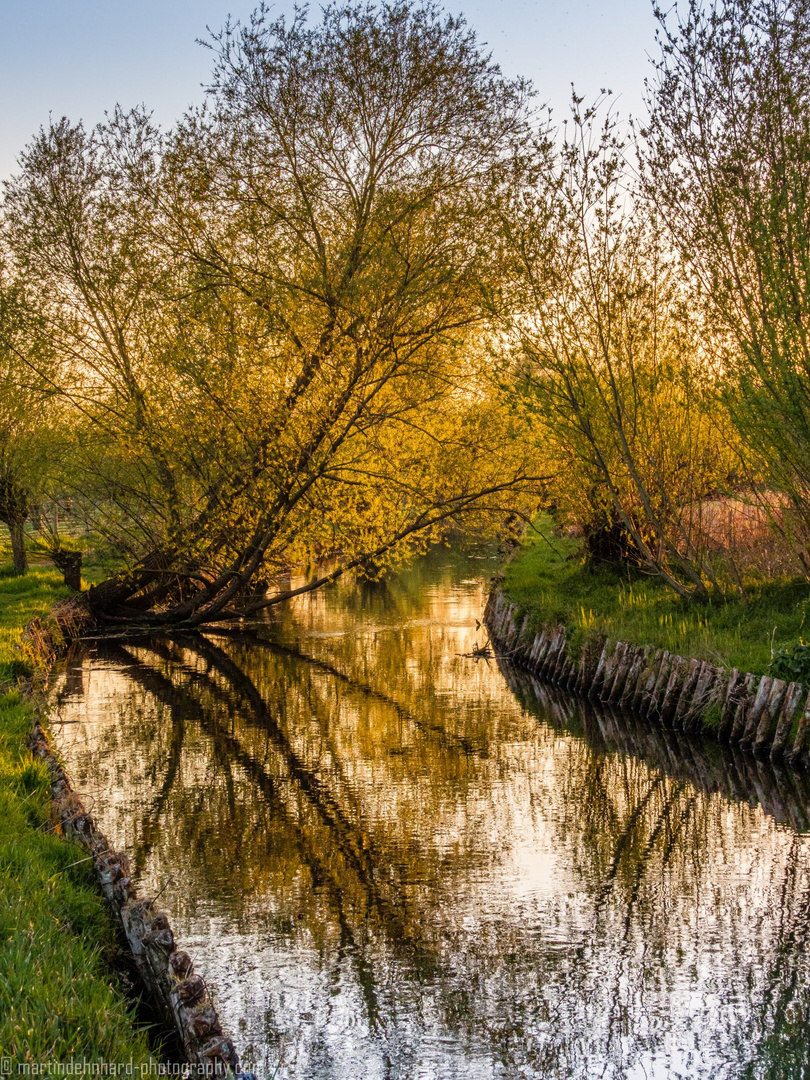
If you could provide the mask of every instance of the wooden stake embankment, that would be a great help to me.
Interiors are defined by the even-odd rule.
[[[151,1005],[156,1005],[170,1029],[174,1031],[185,1062],[199,1067],[201,1076],[224,1077],[239,1074],[238,1056],[231,1040],[225,1036],[209,991],[203,979],[194,972],[191,958],[177,947],[168,917],[148,899],[139,899],[131,881],[127,856],[114,851],[87,811],[54,753],[41,721],[36,719],[30,738],[31,750],[47,767],[51,777],[52,807],[59,829],[67,838],[80,845],[91,857],[99,886],[126,939],[131,956]]]
[[[511,602],[500,587],[494,587],[488,599],[483,621],[499,654],[530,670],[537,678],[590,699],[632,711],[648,721],[687,732],[705,731],[720,741],[795,767],[810,768],[810,697],[804,685],[733,670],[730,674],[711,664],[670,653],[607,640],[588,643],[578,659],[571,658],[565,626],[547,627],[533,635],[526,617],[521,617],[516,604]]]
[[[35,663],[36,676],[29,695],[34,697],[36,716],[29,739],[30,751],[47,766],[51,781],[52,814],[57,830],[83,848],[91,858],[98,884],[124,936],[145,997],[175,1035],[177,1048],[186,1063],[197,1067],[197,1075],[217,1078],[240,1075],[239,1059],[231,1039],[225,1035],[205,979],[195,973],[189,955],[177,947],[168,916],[157,908],[153,900],[139,898],[131,881],[127,856],[114,851],[75,791],[61,763],[54,753],[42,720],[47,715],[43,691],[49,668],[69,639],[86,626],[87,614],[81,606],[70,602],[55,610],[50,621],[35,620],[27,627],[23,640],[26,653]]]
[[[697,743],[680,738],[678,734],[663,724],[650,722],[631,711],[592,704],[586,696],[565,693],[540,680],[521,665],[508,664],[502,669],[506,681],[522,704],[556,729],[569,730],[573,723],[589,745],[600,750],[611,748],[645,761],[655,771],[663,771],[676,780],[686,780],[696,788],[710,794],[717,792],[734,801],[750,803],[754,798],[759,800],[763,812],[798,832],[805,832],[810,826],[810,774],[783,768],[779,761],[769,761],[733,746],[722,754],[705,754]],[[790,706],[786,697],[781,716]],[[602,652],[599,642],[596,658]]]

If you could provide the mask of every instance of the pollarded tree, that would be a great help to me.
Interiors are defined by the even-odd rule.
[[[53,389],[41,375],[47,366],[42,355],[36,321],[26,301],[23,285],[10,271],[8,262],[0,255],[0,519],[9,529],[14,572],[23,575],[28,567],[24,528],[29,515],[32,499],[42,494],[46,465],[48,439],[51,425],[48,404],[53,397]]]
[[[649,97],[651,114],[645,163],[648,191],[728,338],[724,354],[727,404],[743,438],[772,485],[786,498],[806,566],[810,541],[810,165],[810,5],[804,0],[727,0],[707,4],[694,0],[659,17],[662,53]]]
[[[494,513],[532,487],[526,463],[490,395],[483,298],[499,273],[493,235],[499,201],[523,168],[530,134],[523,83],[506,82],[462,23],[428,5],[399,4],[326,9],[316,26],[299,11],[289,25],[260,10],[245,28],[229,27],[213,43],[217,66],[208,104],[162,140],[141,115],[119,115],[91,137],[63,122],[42,135],[23,157],[23,172],[6,190],[17,256],[42,286],[41,306],[59,348],[75,359],[64,391],[89,420],[83,487],[92,491],[137,557],[135,568],[90,593],[97,613],[155,624],[193,625],[260,609],[268,598],[248,595],[257,577],[289,562],[338,555],[338,569],[378,559],[464,512]]]

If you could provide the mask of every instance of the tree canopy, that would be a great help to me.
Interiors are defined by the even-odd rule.
[[[274,18],[265,7],[208,39],[213,71],[205,103],[162,132],[144,110],[115,110],[92,131],[63,117],[42,130],[23,152],[2,204],[0,510],[12,533],[18,571],[25,568],[23,525],[36,491],[71,500],[72,511],[126,561],[126,569],[88,592],[90,606],[105,621],[183,627],[251,614],[288,596],[270,582],[290,565],[315,565],[308,589],[359,565],[372,572],[473,516],[479,525],[530,520],[543,507],[588,536],[591,555],[627,560],[686,598],[743,586],[738,567],[711,525],[720,507],[752,500],[810,568],[810,425],[807,308],[810,10],[804,0],[694,0],[659,17],[661,52],[649,90],[649,123],[630,129],[601,104],[576,97],[568,123],[552,129],[524,79],[506,79],[465,22],[426,0],[360,3]]]
[[[463,23],[428,4],[397,3],[386,6],[327,7],[316,24],[301,10],[288,22],[259,9],[245,27],[229,26],[211,42],[216,68],[206,104],[164,136],[142,112],[116,113],[95,132],[64,120],[43,131],[22,156],[20,173],[6,188],[7,234],[19,274],[36,283],[34,303],[50,348],[63,359],[57,382],[80,416],[78,487],[88,513],[134,560],[133,570],[94,590],[89,599],[104,616],[183,625],[254,611],[271,601],[250,584],[291,562],[336,556],[337,569],[379,560],[475,507],[482,514],[500,509],[504,492],[532,491],[532,462],[500,418],[491,392],[484,298],[496,287],[499,264],[493,221],[533,145],[525,84],[504,79]]]

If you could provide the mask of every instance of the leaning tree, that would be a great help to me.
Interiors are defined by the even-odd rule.
[[[40,291],[39,304],[52,346],[71,362],[60,384],[84,433],[75,446],[79,494],[101,528],[131,555],[132,567],[89,592],[89,601],[98,616],[155,626],[190,626],[256,612],[290,593],[267,594],[263,580],[277,568],[330,557],[335,561],[304,587],[315,588],[352,566],[379,562],[465,513],[496,514],[537,489],[492,387],[483,300],[498,291],[499,258],[495,236],[498,207],[545,142],[532,137],[525,84],[505,80],[460,19],[445,16],[431,4],[328,6],[316,25],[300,10],[288,24],[260,9],[245,26],[229,26],[210,42],[216,65],[206,104],[163,137],[142,113],[119,113],[93,134],[63,121],[42,132],[22,157],[20,175],[7,186],[5,202],[16,259]]]

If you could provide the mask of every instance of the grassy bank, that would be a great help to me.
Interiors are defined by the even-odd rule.
[[[570,628],[572,648],[578,648],[590,634],[604,634],[612,639],[664,648],[684,656],[762,674],[770,664],[772,653],[803,636],[810,640],[810,587],[804,580],[749,584],[744,600],[734,595],[704,603],[681,601],[658,580],[631,570],[586,562],[582,541],[553,536],[549,517],[539,522],[539,533],[531,533],[505,569],[504,589],[537,626],[563,624]]]
[[[32,708],[10,683],[25,664],[15,646],[28,620],[46,613],[65,593],[58,572],[38,567],[22,578],[11,578],[0,567],[0,1055],[16,1062],[67,1062],[76,1059],[143,1062],[150,1059],[145,1034],[136,1031],[128,1003],[113,986],[109,962],[114,938],[103,903],[95,888],[83,851],[48,832],[49,791],[47,770],[24,749],[32,718]]]

